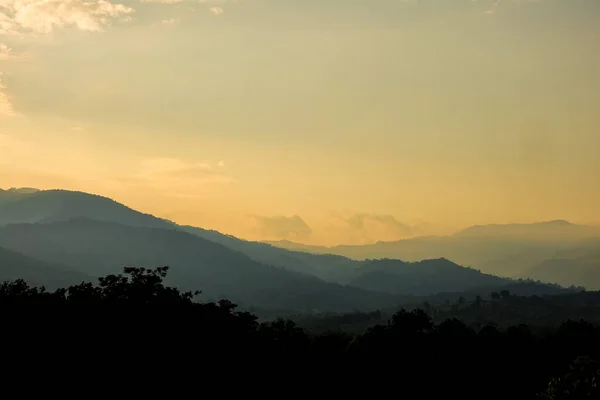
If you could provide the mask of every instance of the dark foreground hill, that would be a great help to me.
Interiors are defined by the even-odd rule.
[[[343,397],[362,395],[390,396],[390,389],[402,397],[430,398],[555,400],[596,399],[600,396],[600,365],[594,361],[600,358],[600,331],[586,320],[567,320],[540,333],[520,323],[501,330],[490,324],[474,330],[456,318],[433,320],[425,310],[397,310],[387,319],[360,334],[333,332],[317,334],[305,331],[289,319],[259,323],[254,315],[240,311],[227,299],[214,303],[195,302],[193,293],[183,293],[162,283],[167,270],[125,269],[124,274],[104,276],[95,284],[83,284],[48,292],[33,288],[20,281],[0,284],[0,306],[3,328],[5,380],[27,371],[27,379],[56,379],[63,386],[65,376],[88,389],[124,393],[132,389],[138,394],[175,393],[175,389],[209,390],[232,395],[256,394],[257,383],[268,380],[271,392],[293,389],[296,396],[330,392]],[[506,311],[513,306],[508,301]]]

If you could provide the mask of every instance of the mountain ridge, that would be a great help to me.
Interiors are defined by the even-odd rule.
[[[12,281],[18,279],[24,279],[29,284],[43,286],[49,289],[54,289],[84,282],[89,282],[95,279],[95,276],[88,275],[59,264],[50,263],[30,257],[18,252],[0,247],[0,283],[6,281]]]
[[[274,303],[289,309],[305,310],[322,308],[333,309],[376,308],[383,305],[393,305],[399,300],[390,294],[366,291],[362,289],[326,282],[318,278],[259,263],[245,255],[221,245],[175,229],[136,227],[79,217],[68,221],[40,224],[11,224],[0,228],[0,246],[20,251],[29,256],[60,263],[92,275],[117,273],[125,266],[152,267],[165,265],[170,266],[169,283],[187,290],[201,290],[212,299],[229,298],[240,303],[265,307]]]
[[[304,290],[312,290],[303,278],[311,278],[315,288],[320,286],[323,290],[342,291],[342,296],[364,296],[353,290],[364,265],[378,258],[395,258],[398,269],[406,268],[410,261],[420,261],[424,271],[416,271],[397,283],[397,287],[407,287],[418,284],[419,276],[440,261],[435,259],[455,260],[442,250],[415,260],[405,257],[367,257],[363,260],[354,260],[342,254],[312,254],[305,251],[283,249],[268,243],[250,241],[215,231],[176,223],[137,211],[107,197],[79,192],[63,190],[50,190],[24,195],[21,200],[0,205],[0,238],[0,244],[33,257],[75,266],[85,267],[90,258],[96,263],[94,273],[115,272],[125,262],[144,262],[146,267],[160,263],[177,265],[182,262],[190,274],[194,272],[189,260],[182,260],[182,254],[192,254],[197,259],[207,261],[206,255],[190,247],[206,248],[224,268],[230,268],[224,260],[233,260],[237,263],[246,265],[259,276],[266,276],[271,273],[281,278],[280,268],[288,272],[286,279],[303,279]],[[420,294],[436,289],[458,291],[471,287],[470,279],[479,280],[485,273],[458,265],[470,265],[457,262],[459,274],[473,270],[463,281],[455,282],[455,286],[443,286],[439,283],[421,285]],[[55,230],[45,235],[37,248],[46,251],[39,254],[27,246],[33,234],[39,235],[44,229]],[[112,245],[112,252],[122,257],[117,259],[106,247],[91,248],[87,255],[76,253],[95,241],[104,241]],[[420,243],[426,247],[431,240],[453,240],[447,238],[423,237],[403,240],[402,244]],[[122,243],[129,243],[137,252],[134,258],[119,243],[115,243],[111,235],[121,237]],[[374,288],[361,290],[398,293],[398,289],[388,285],[386,289]],[[97,230],[88,229],[95,221],[112,225],[110,234],[103,231],[107,225],[96,224]],[[123,234],[123,230],[143,238],[147,243],[138,242]],[[329,282],[353,289],[344,291],[338,287],[322,285]],[[215,287],[227,287],[227,281],[212,282]],[[61,236],[67,234],[71,241],[59,243]],[[386,248],[390,243],[378,243],[375,247]],[[19,231],[30,229],[27,235],[18,236]],[[63,233],[64,225],[71,226],[71,230]],[[100,265],[95,257],[105,259],[104,264]],[[164,253],[156,253],[157,249],[162,247]],[[239,285],[234,291],[242,291],[243,287]],[[187,242],[189,247],[177,247]],[[217,277],[219,270],[211,270]],[[88,237],[87,241],[81,242],[82,237]],[[235,270],[242,275],[247,271]],[[392,281],[398,280],[395,272]],[[163,238],[157,242],[156,235]],[[10,230],[10,235],[1,235]],[[141,228],[134,231],[127,228]],[[498,284],[506,281],[496,280]],[[194,242],[191,237],[200,240]]]

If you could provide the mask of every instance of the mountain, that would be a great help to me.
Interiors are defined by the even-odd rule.
[[[600,229],[596,227],[572,224],[565,221],[551,221],[542,223],[526,224],[474,226],[450,236],[426,236],[391,242],[379,242],[367,245],[323,247],[301,245],[283,241],[268,243],[278,247],[289,249],[300,249],[317,254],[334,254],[357,260],[388,258],[409,261],[416,261],[427,259],[445,258],[450,259],[458,264],[475,268],[487,273],[505,276],[520,277],[529,271],[531,267],[545,260],[554,258],[555,254],[580,246],[594,237],[600,238]]]
[[[554,282],[566,286],[582,286],[589,290],[600,290],[600,256],[583,257],[572,259],[552,259],[546,260],[533,267],[529,270],[528,275],[541,280]]]
[[[409,294],[417,296],[429,295],[442,292],[461,292],[484,286],[500,286],[511,283],[510,280],[491,275],[484,274],[476,270],[462,267],[446,259],[425,260],[418,262],[404,262],[399,260],[387,259],[368,261],[357,271],[357,276],[349,282],[350,285],[364,289],[396,293]]]
[[[287,240],[268,240],[261,243],[263,243],[271,245],[275,247],[294,251],[307,252],[313,254],[328,254],[333,255],[337,253],[335,249],[346,247],[342,245],[331,247],[322,246],[314,245],[309,245],[295,242]],[[356,247],[354,246],[346,246],[349,247]]]
[[[583,239],[595,236],[600,236],[600,228],[592,226],[574,224],[564,220],[556,220],[543,222],[526,224],[506,224],[478,225],[470,227],[455,234],[454,237],[487,238],[506,238],[543,241],[569,241]]]
[[[0,191],[0,200],[3,192],[10,201],[0,202],[0,225],[19,223],[46,223],[62,221],[82,217],[95,220],[118,223],[136,227],[146,227],[181,230],[241,252],[258,262],[288,269],[288,270],[316,276],[329,281],[338,282],[347,277],[351,270],[358,267],[358,262],[339,256],[325,256],[289,251],[263,243],[243,240],[211,230],[207,230],[190,226],[181,226],[169,221],[136,211],[109,198],[81,192],[58,190],[18,192],[14,190]]]
[[[446,260],[441,264],[440,258],[495,261],[502,266],[510,265],[510,256],[515,256],[520,263],[530,251],[532,260],[539,262],[555,253],[537,254],[538,248],[518,240],[499,245],[498,239],[478,239],[457,237],[424,237],[388,243],[380,242],[370,246],[340,246],[322,251],[329,253],[333,250],[344,254],[313,254],[301,251],[283,249],[272,244],[248,241],[215,231],[189,226],[181,226],[148,214],[141,213],[105,197],[63,190],[37,191],[33,190],[13,191],[1,192],[7,200],[0,205],[0,245],[38,259],[62,264],[94,276],[117,272],[125,265],[152,267],[164,264],[174,267],[169,278],[187,288],[204,290],[206,296],[217,298],[225,296],[256,305],[272,305],[278,302],[292,308],[352,307],[361,308],[379,305],[392,300],[382,293],[370,293],[367,288],[381,292],[402,293],[406,290],[417,293],[434,293],[438,290],[464,290],[480,283],[484,275],[477,271],[460,267]],[[373,271],[374,262],[360,260],[361,253],[366,258],[400,258],[410,261],[430,260],[413,265],[395,260],[395,268],[383,268]],[[302,246],[316,252],[321,248]],[[342,255],[349,255],[359,259],[353,260]],[[360,289],[343,285],[358,285]],[[325,281],[339,284],[329,286]]]
[[[572,285],[585,287],[589,290],[600,290],[600,240],[590,240],[583,246],[559,252],[552,258],[543,261],[531,267],[525,274],[534,277],[537,279],[556,282],[562,285],[568,286]]]
[[[6,203],[19,200],[29,195],[36,193],[39,190],[30,188],[11,188],[7,190],[0,189],[0,206]]]
[[[24,255],[17,252],[5,249],[0,247],[0,282],[11,281],[19,279],[23,279],[32,286],[44,286],[48,289],[55,289],[61,287],[65,287],[85,281],[95,281],[93,277],[61,265],[44,262]]]
[[[187,232],[211,241],[218,243],[245,254],[254,260],[269,265],[284,267],[289,270],[316,276],[325,280],[335,282],[342,282],[348,279],[361,264],[345,257],[333,255],[317,255],[304,252],[285,250],[266,243],[248,241],[244,240],[212,230],[207,230],[190,226],[180,226],[179,228]]]
[[[11,224],[0,228],[0,246],[18,251],[28,256],[62,264],[85,274],[100,275],[119,272],[124,266],[153,267],[166,265],[171,267],[167,280],[168,283],[186,290],[202,290],[204,299],[228,298],[242,305],[249,305],[307,311],[318,309],[337,310],[368,309],[397,304],[399,298],[383,293],[378,293],[327,282],[314,277],[259,263],[239,252],[234,251],[224,246],[175,229],[135,227],[83,218],[77,218],[66,221],[41,224]]]
[[[170,229],[174,226],[171,223],[148,214],[143,214],[106,197],[80,192],[61,190],[48,190],[25,193],[12,194],[11,201],[0,202],[0,225],[19,223],[47,223],[68,220],[72,218],[83,217],[105,221],[122,223],[127,225]]]

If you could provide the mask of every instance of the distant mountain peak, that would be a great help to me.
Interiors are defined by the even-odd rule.
[[[564,226],[569,226],[576,225],[564,219],[558,219],[556,220],[552,220],[539,223],[542,224],[549,225]]]
[[[528,223],[475,225],[458,232],[453,236],[472,237],[520,237],[546,239],[553,237],[558,238],[593,236],[598,235],[598,230],[590,226],[571,223],[570,221],[563,219],[557,219],[544,221]]]
[[[511,223],[501,224],[497,223],[487,224],[480,224],[472,225],[464,230],[474,229],[495,228],[521,227],[529,227],[545,225],[565,225],[563,226],[571,225],[575,225],[567,220],[561,219],[556,219],[554,220],[549,220],[536,222],[524,223]]]
[[[17,187],[13,187],[6,190],[4,191],[11,193],[27,194],[31,193],[35,193],[40,191],[39,189],[27,187],[15,188]]]

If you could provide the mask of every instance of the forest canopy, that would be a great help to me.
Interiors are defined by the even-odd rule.
[[[200,303],[201,292],[183,292],[162,283],[168,273],[168,266],[154,269],[125,268],[121,274],[103,276],[96,284],[84,283],[49,292],[42,287],[31,287],[23,280],[4,282],[0,287],[0,303],[7,340],[21,344],[33,331],[39,334],[38,340],[29,343],[25,351],[36,357],[75,357],[82,366],[93,363],[86,353],[100,354],[118,369],[126,365],[144,371],[151,369],[177,371],[185,360],[202,359],[204,364],[213,360],[246,367],[261,362],[261,373],[274,373],[280,383],[293,381],[292,369],[303,369],[303,380],[311,387],[323,384],[322,374],[330,370],[329,384],[335,384],[334,376],[343,376],[348,381],[367,385],[389,377],[402,384],[406,391],[418,390],[425,399],[444,393],[475,399],[482,390],[495,389],[484,398],[537,398],[550,399],[593,398],[600,394],[598,383],[600,369],[595,361],[599,359],[600,333],[597,327],[585,320],[566,320],[555,329],[534,333],[527,325],[521,324],[502,329],[489,325],[476,330],[454,317],[435,323],[430,313],[422,308],[397,310],[387,321],[373,325],[359,334],[340,331],[316,332],[304,329],[288,318],[259,322],[257,317],[225,299],[215,302]],[[289,375],[281,377],[283,370],[291,371]],[[433,380],[437,385],[426,385]]]

